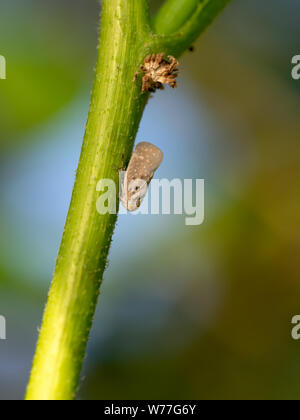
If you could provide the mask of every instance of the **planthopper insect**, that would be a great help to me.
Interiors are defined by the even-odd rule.
[[[125,208],[129,211],[134,211],[139,208],[147,192],[148,187],[153,177],[155,172],[161,164],[163,159],[163,154],[161,150],[152,144],[147,142],[141,142],[136,147],[133,153],[123,180],[121,191],[121,200]]]

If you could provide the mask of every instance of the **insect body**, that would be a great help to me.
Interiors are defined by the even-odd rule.
[[[128,211],[134,211],[139,208],[147,192],[148,187],[153,177],[155,172],[159,167],[163,159],[163,154],[160,149],[148,142],[142,142],[137,145],[129,163],[122,186],[121,196],[121,200],[123,204]]]

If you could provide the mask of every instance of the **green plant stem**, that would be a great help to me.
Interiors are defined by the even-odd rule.
[[[133,83],[133,77],[148,54],[161,52],[182,54],[188,41],[192,43],[210,19],[205,16],[205,24],[201,24],[200,16],[192,16],[191,26],[185,26],[184,36],[170,36],[156,35],[151,31],[147,0],[103,0],[99,53],[90,108],[82,150],[73,193],[61,246],[45,312],[26,396],[27,400],[69,400],[75,398],[83,360],[102,278],[107,262],[107,257],[117,216],[108,214],[104,215],[97,214],[96,203],[100,194],[96,190],[97,182],[102,179],[112,179],[118,186],[118,173],[121,168],[125,168],[131,155],[137,131],[148,96],[141,94],[141,79]],[[198,22],[199,32],[194,28]]]
[[[163,5],[158,12],[153,20],[154,31],[159,34],[163,34],[167,35],[178,31],[188,20],[194,13],[201,0],[167,0]]]
[[[148,34],[148,21],[146,17],[146,1],[136,0],[105,0],[103,4],[101,32],[98,63],[85,136],[72,199],[41,331],[27,393],[27,399],[44,400],[71,399],[75,397],[82,361],[99,291],[100,283],[105,266],[116,217],[112,215],[101,216],[97,213],[96,202],[99,195],[96,190],[97,181],[106,178],[114,180],[118,186],[118,169],[123,167],[130,156],[138,126],[147,97],[140,94],[140,86],[132,82],[133,76],[143,57],[142,43],[137,43],[137,34],[140,40]]]
[[[212,22],[231,0],[197,0],[198,5],[196,7],[194,12],[187,21],[183,25],[179,15],[176,18],[177,25],[174,24],[177,28],[174,33],[168,34],[165,31],[171,26],[168,22],[169,8],[167,7],[159,12],[159,19],[153,21],[156,32],[160,34],[159,37],[160,42],[164,42],[167,49],[168,53],[178,57],[194,43],[199,36]],[[187,4],[191,5],[192,0],[188,0]],[[168,0],[167,4],[172,2],[172,0]]]

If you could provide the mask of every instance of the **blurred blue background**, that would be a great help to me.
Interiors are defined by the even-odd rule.
[[[80,392],[80,399],[298,399],[300,386],[300,344],[291,339],[291,318],[300,312],[299,251],[300,178],[299,155],[299,127],[300,83],[291,79],[291,57],[300,53],[300,5],[298,0],[273,0],[272,4],[255,0],[234,0],[196,44],[194,53],[188,52],[180,62],[181,71],[178,89],[159,92],[149,102],[137,137],[137,141],[150,141],[164,150],[165,159],[156,176],[168,178],[204,178],[206,182],[206,221],[201,227],[186,227],[183,216],[120,216],[114,238],[86,358]],[[74,0],[2,0],[0,20],[0,54],[7,59],[7,80],[0,80],[0,314],[7,318],[7,341],[0,341],[0,399],[22,399],[25,390],[42,315],[69,204],[85,126],[95,63],[100,7],[98,1]],[[154,11],[162,2],[154,0],[150,2]]]

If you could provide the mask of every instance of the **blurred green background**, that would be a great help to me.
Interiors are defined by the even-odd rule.
[[[186,54],[182,60],[179,89],[157,93],[147,107],[138,136],[138,141],[150,141],[163,149],[166,159],[156,176],[170,178],[204,178],[206,182],[206,221],[201,227],[186,227],[182,216],[121,216],[113,240],[109,267],[105,275],[80,387],[80,399],[298,399],[300,395],[300,343],[291,339],[291,318],[300,312],[299,249],[300,202],[299,129],[300,83],[291,79],[291,57],[300,53],[300,5],[298,0],[272,0],[272,4],[258,0],[235,0],[196,44],[195,52]],[[68,208],[84,130],[95,63],[100,5],[96,0],[2,0],[0,19],[0,53],[7,59],[7,81],[0,80],[0,314],[7,318],[7,341],[0,341],[0,399],[23,399],[43,310]],[[152,0],[153,11],[162,2]]]

